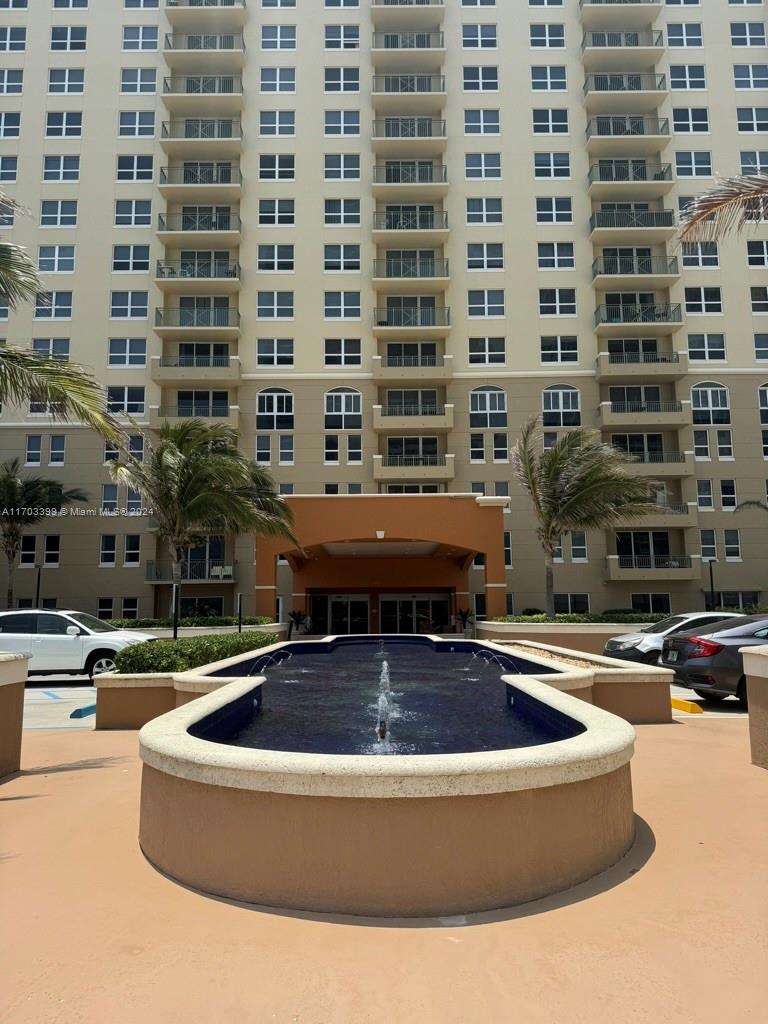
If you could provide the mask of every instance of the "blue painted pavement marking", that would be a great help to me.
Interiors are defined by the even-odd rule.
[[[45,690],[41,692],[51,699],[56,700],[62,700],[63,698],[58,694],[52,691]]]

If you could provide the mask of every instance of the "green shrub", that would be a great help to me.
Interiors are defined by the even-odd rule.
[[[547,618],[546,614],[509,616],[498,617],[492,620],[496,622],[525,623],[545,623],[555,621],[559,623],[576,623],[589,624],[612,623],[652,623],[660,621],[665,616],[658,614],[652,614],[624,611],[620,612],[597,614],[557,614],[553,620]]]
[[[106,620],[108,624],[121,629],[133,629],[172,628],[172,620],[168,618],[116,619]],[[210,627],[233,626],[238,624],[237,618],[232,616],[200,616],[196,617],[180,618],[179,627]],[[274,620],[267,617],[251,616],[243,616],[243,625],[263,625],[272,624]]]
[[[178,672],[192,669],[239,654],[250,652],[277,642],[277,636],[272,634],[248,633],[205,635],[174,640],[164,639],[131,645],[117,652],[115,672],[141,674]]]

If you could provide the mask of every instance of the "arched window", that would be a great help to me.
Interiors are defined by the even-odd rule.
[[[294,426],[294,417],[293,396],[291,392],[281,388],[272,388],[261,391],[257,396],[257,430],[292,430]]]
[[[470,426],[474,428],[494,428],[507,426],[507,399],[506,394],[501,388],[489,385],[476,388],[470,394]]]
[[[729,393],[727,387],[715,382],[704,382],[694,385],[691,390],[693,424],[725,424],[730,423]]]
[[[360,429],[362,425],[361,404],[362,400],[360,392],[350,388],[340,387],[327,392],[325,396],[325,429]]]
[[[581,422],[580,409],[580,392],[572,386],[558,384],[549,387],[542,392],[542,418],[543,426],[549,427],[579,426]]]
[[[758,388],[758,396],[760,419],[761,424],[768,425],[768,382],[765,383]]]

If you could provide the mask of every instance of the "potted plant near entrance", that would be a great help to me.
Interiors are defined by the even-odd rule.
[[[457,609],[456,615],[457,621],[457,625],[466,638],[472,638],[472,625],[474,621],[474,616],[470,609]]]
[[[294,610],[289,613],[289,627],[287,640],[290,640],[295,627],[297,634],[302,626],[307,622],[306,614],[300,610]]]

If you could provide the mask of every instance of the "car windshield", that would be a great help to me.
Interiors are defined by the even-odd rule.
[[[70,618],[77,622],[81,625],[94,632],[106,632],[115,631],[115,627],[86,613],[68,613]]]
[[[663,633],[687,621],[684,616],[672,616],[643,628],[640,632],[648,634],[658,634]]]

